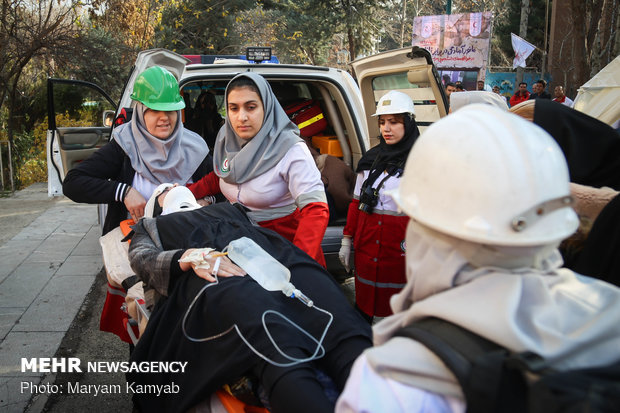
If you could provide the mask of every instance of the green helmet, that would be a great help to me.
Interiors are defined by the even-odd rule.
[[[177,81],[173,74],[166,69],[158,66],[154,66],[146,70],[139,75],[134,83],[133,92],[130,97],[132,99],[140,102],[150,109],[158,111],[176,111],[185,108],[185,103],[179,92],[179,86]]]

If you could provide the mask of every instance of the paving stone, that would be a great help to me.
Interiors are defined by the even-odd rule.
[[[99,239],[101,236],[101,228],[97,225],[93,225],[76,247],[72,252],[71,255],[97,256],[101,256],[102,252],[101,247],[99,243]]]
[[[11,240],[0,246],[0,283],[21,264],[23,263],[27,256],[31,254],[41,243],[41,240]]]
[[[51,214],[48,212],[54,209],[53,207],[38,217],[29,225],[12,239],[37,239],[44,240],[60,226],[64,220],[57,217],[58,214]]]
[[[19,324],[14,325],[13,331],[26,331],[65,332],[69,327],[77,312],[81,306],[84,298],[92,286],[96,273],[92,275],[80,277],[72,276],[54,276],[41,292],[33,304],[31,304],[19,321]]]
[[[64,262],[56,273],[56,276],[93,276],[99,273],[103,267],[103,258],[100,250],[97,255],[70,255]]]
[[[30,399],[33,395],[30,390],[34,390],[30,385],[37,386],[41,381],[41,377],[0,377],[0,412],[7,413],[23,413],[28,405]],[[29,387],[22,389],[22,382],[28,383]]]
[[[33,302],[61,265],[62,261],[50,262],[38,262],[26,261],[20,265],[17,269],[0,284],[0,302],[3,307],[27,307]]]
[[[13,327],[17,321],[23,314],[27,309],[24,307],[12,308],[8,308],[0,307],[0,341],[3,340]]]
[[[21,358],[50,358],[54,356],[64,336],[64,332],[15,332],[11,331],[0,345],[0,377],[40,377],[42,373],[36,372],[21,372]]]
[[[71,204],[63,206],[57,206],[49,210],[46,214],[46,219],[55,221],[61,224],[54,230],[59,233],[86,233],[90,227],[97,224],[97,205]]]
[[[64,261],[71,253],[84,236],[84,234],[52,234],[41,243],[30,256],[29,259],[33,261]]]

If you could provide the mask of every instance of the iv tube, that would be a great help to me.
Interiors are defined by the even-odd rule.
[[[186,330],[186,321],[194,305],[200,296],[205,292],[207,288],[217,285],[220,279],[215,275],[216,281],[214,282],[205,284],[193,299],[185,313],[182,322],[182,330],[185,337],[192,342],[202,342],[209,341],[224,336],[234,329],[245,344],[257,355],[271,364],[280,367],[288,367],[317,359],[324,356],[325,350],[322,344],[329,328],[333,320],[333,315],[329,312],[316,306],[310,300],[310,305],[303,301],[300,296],[296,297],[309,306],[328,315],[329,319],[325,328],[319,340],[318,340],[294,322],[282,314],[276,311],[270,310],[265,311],[262,316],[262,323],[265,331],[274,347],[282,356],[291,361],[290,363],[279,363],[268,358],[251,345],[241,332],[236,324],[234,324],[224,331],[209,337],[199,338],[191,337]],[[284,353],[275,342],[267,327],[265,317],[268,313],[272,313],[281,317],[317,344],[317,346],[313,354],[306,358],[302,359],[297,359]],[[303,293],[303,297],[307,298]]]

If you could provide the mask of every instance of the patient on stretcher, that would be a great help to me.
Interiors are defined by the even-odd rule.
[[[129,256],[132,268],[143,283],[147,301],[153,305],[150,319],[131,356],[131,361],[175,361],[188,363],[184,374],[172,373],[131,373],[127,375],[128,382],[145,385],[164,385],[174,382],[178,387],[178,393],[161,395],[135,394],[133,399],[142,411],[188,411],[223,386],[247,376],[260,385],[260,393],[272,412],[310,412],[333,411],[334,401],[324,390],[322,374],[329,376],[338,391],[342,390],[353,362],[362,351],[372,345],[370,328],[350,305],[339,286],[325,269],[304,252],[273,231],[252,224],[241,206],[224,203],[201,207],[183,194],[185,187],[172,187],[155,200],[163,212],[184,211],[141,220],[133,228]],[[230,242],[246,236],[291,271],[290,281],[313,301],[314,307],[310,307],[277,291],[267,291],[227,257],[220,254]],[[187,259],[195,249],[214,248],[212,252],[203,255],[204,268],[196,268],[200,263]]]

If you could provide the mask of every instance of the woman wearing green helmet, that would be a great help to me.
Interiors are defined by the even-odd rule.
[[[133,119],[113,129],[111,141],[68,173],[63,183],[63,193],[75,202],[96,203],[108,203],[108,209],[103,230],[104,234],[118,226],[121,221],[130,217],[137,222],[144,214],[146,202],[158,185],[169,182],[183,184],[194,182],[212,170],[212,160],[207,146],[201,136],[183,127],[180,111],[186,106],[180,94],[178,82],[172,73],[162,67],[154,66],[141,73],[136,79],[131,96],[133,100]]]

